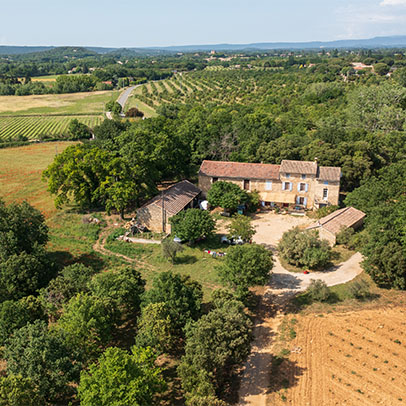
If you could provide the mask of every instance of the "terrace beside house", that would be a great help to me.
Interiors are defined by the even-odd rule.
[[[329,205],[337,205],[339,199],[341,168],[337,167],[331,167],[319,166],[317,161],[305,161],[283,160],[281,165],[216,161],[204,160],[199,171],[199,187],[205,196],[212,184],[218,181],[227,181],[238,185],[246,191],[258,191],[263,207],[277,207],[295,209],[310,209],[323,207]]]

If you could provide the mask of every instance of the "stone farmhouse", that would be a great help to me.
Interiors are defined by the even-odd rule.
[[[171,226],[169,222],[169,218],[188,208],[193,208],[198,206],[198,200],[201,190],[187,180],[185,180],[171,186],[150,200],[137,210],[137,222],[152,232],[162,233],[160,232],[171,233]]]
[[[199,171],[199,186],[204,197],[214,182],[221,181],[228,181],[236,184],[246,191],[255,191],[259,192],[261,203],[264,207],[280,207],[292,209],[312,209],[332,205],[338,205],[340,188],[341,168],[337,167],[331,167],[319,166],[317,161],[305,161],[283,160],[280,165],[268,164],[215,161],[204,160]]]

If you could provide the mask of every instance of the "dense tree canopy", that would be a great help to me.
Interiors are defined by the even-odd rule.
[[[0,198],[0,301],[10,299],[18,299],[24,296],[36,293],[38,289],[46,285],[53,275],[53,268],[44,249],[44,246],[48,240],[48,229],[45,223],[44,216],[25,201],[20,204],[11,204],[6,207]]]
[[[231,376],[235,372],[235,368],[243,362],[249,353],[251,337],[251,321],[243,311],[243,305],[237,301],[228,301],[223,303],[222,307],[216,308],[204,316],[187,329],[185,354],[178,369],[182,381],[182,385],[188,396],[206,396],[221,395],[226,388],[225,386]]]
[[[111,347],[106,350],[99,360],[97,364],[90,365],[88,371],[82,371],[78,389],[81,405],[86,406],[92,406],[97,405],[102,406],[139,405],[150,405],[154,404],[153,400],[155,395],[161,392],[165,389],[165,383],[161,376],[161,370],[154,366],[155,356],[152,350],[137,347],[133,347],[130,353],[119,348]]]
[[[24,378],[28,378],[38,386],[38,395],[43,397],[50,401],[57,401],[69,397],[72,393],[73,389],[70,383],[77,381],[79,377],[80,363],[74,361],[73,351],[67,346],[62,336],[55,334],[49,332],[45,322],[41,321],[37,321],[32,324],[28,324],[16,332],[6,345],[4,355],[7,362],[7,374],[20,375]]]
[[[273,264],[271,252],[261,245],[253,244],[245,244],[247,245],[233,246],[228,250],[223,264],[219,268],[220,277],[233,288],[244,291],[253,286],[266,284],[270,278],[270,274]]]
[[[145,293],[145,303],[164,303],[172,324],[176,330],[177,335],[182,335],[181,329],[191,320],[197,320],[201,313],[201,305],[203,296],[202,292],[202,288],[200,284],[192,280],[187,276],[182,276],[169,271],[160,273],[153,281],[152,288]]]

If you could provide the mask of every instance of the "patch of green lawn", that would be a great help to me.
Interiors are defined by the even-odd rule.
[[[193,247],[183,245],[184,249],[177,257],[175,263],[172,263],[162,256],[161,246],[156,244],[147,244],[131,243],[120,241],[111,241],[107,243],[105,247],[112,252],[119,253],[138,260],[145,264],[141,271],[147,282],[147,287],[151,286],[153,279],[158,273],[170,270],[181,275],[187,275],[202,284],[203,288],[205,301],[209,300],[210,296],[212,290],[223,286],[215,269],[221,262],[222,258],[214,258],[203,250],[210,248],[224,253],[226,247],[221,247],[216,238],[213,242],[207,241],[202,242]]]

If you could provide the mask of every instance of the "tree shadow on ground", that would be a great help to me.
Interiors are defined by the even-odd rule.
[[[272,360],[271,366],[271,370],[269,386],[268,393],[276,392],[282,389],[288,389],[297,385],[298,383],[299,377],[303,375],[306,368],[298,366],[297,361],[292,361],[287,358],[278,356],[274,356]]]
[[[86,254],[82,254],[78,257],[76,257],[74,262],[78,262],[90,267],[94,269],[94,271],[99,272],[105,268],[106,267],[106,263],[105,261],[99,254],[95,253],[84,253]]]
[[[75,260],[74,256],[68,251],[50,251],[52,252],[48,252],[48,257],[53,264],[55,264],[56,269],[59,271],[66,266],[73,264]]]
[[[168,384],[167,389],[164,393],[160,394],[157,400],[159,405],[164,406],[185,406],[185,400],[183,396],[183,391],[181,385],[181,381],[177,374],[177,370],[178,362],[175,357],[165,354],[158,357],[157,363],[163,370],[163,374],[165,381]]]
[[[175,258],[174,264],[177,265],[183,264],[184,265],[188,265],[193,264],[197,262],[197,258],[195,256],[185,254],[187,255],[180,255]]]
[[[52,251],[47,254],[52,263],[54,263],[56,268],[58,271],[62,270],[66,266],[71,265],[75,263],[80,263],[84,265],[92,268],[95,272],[99,272],[106,267],[106,263],[103,258],[99,255],[95,253],[84,253],[77,257],[73,255],[68,251]]]

